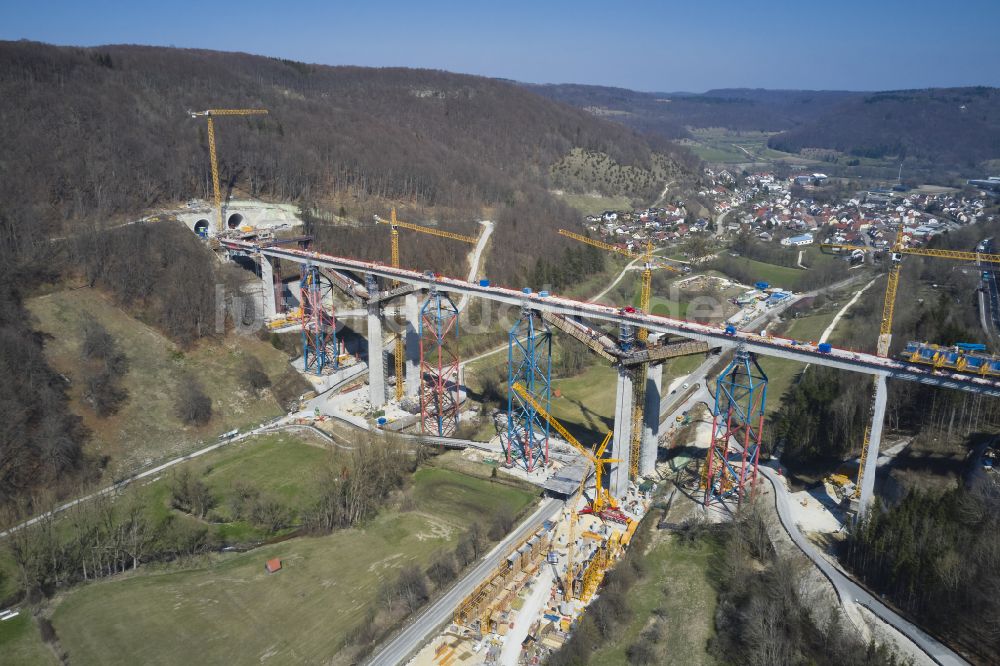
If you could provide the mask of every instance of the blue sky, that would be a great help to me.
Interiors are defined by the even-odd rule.
[[[874,90],[933,86],[1000,85],[1000,0],[957,0],[946,3],[923,0],[825,0],[767,1],[702,0],[649,2],[509,0],[499,2],[389,1],[222,1],[154,0],[66,2],[0,0],[0,39],[29,39],[59,44],[86,45],[129,43],[234,50],[324,64],[427,67],[534,82],[571,82],[618,86],[651,91],[700,91],[721,87],[746,87]]]

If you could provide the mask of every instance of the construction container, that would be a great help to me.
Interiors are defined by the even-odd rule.
[[[820,343],[818,346],[818,351],[821,353],[831,353],[832,349],[832,345],[829,343]]]
[[[478,284],[482,287],[489,287],[490,285],[490,280],[486,279],[480,279]]]

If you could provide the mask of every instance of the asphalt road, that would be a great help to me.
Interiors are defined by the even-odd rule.
[[[996,271],[991,270],[983,271],[980,267],[983,286],[985,290],[981,297],[981,303],[983,307],[984,319],[990,329],[986,331],[989,335],[996,335],[1000,330],[1000,291],[998,287]],[[990,253],[994,252],[994,240],[989,238],[983,252]]]
[[[944,666],[963,665],[968,663],[957,654],[912,623],[900,616],[844,574],[820,553],[816,548],[799,530],[797,525],[791,515],[788,492],[777,471],[770,467],[761,465],[758,472],[771,483],[774,490],[775,505],[782,525],[794,542],[831,582],[842,604],[855,603],[865,607],[881,619],[905,635],[934,661]]]
[[[539,508],[519,525],[446,593],[409,622],[395,637],[381,647],[367,663],[371,666],[392,666],[403,663],[414,653],[421,648],[436,630],[451,620],[458,604],[486,579],[512,547],[540,527],[543,521],[552,519],[562,510],[564,502],[549,498],[543,500]]]

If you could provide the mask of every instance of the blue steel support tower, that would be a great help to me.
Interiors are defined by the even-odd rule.
[[[521,316],[509,332],[508,363],[508,414],[506,438],[504,445],[507,465],[521,464],[528,472],[548,464],[549,423],[537,413],[535,409],[518,395],[512,388],[515,383],[521,383],[535,400],[547,410],[550,408],[551,355],[552,335],[548,326],[525,303],[521,310]]]
[[[716,392],[712,437],[706,460],[703,479],[705,490],[704,505],[719,503],[735,497],[737,506],[752,497],[757,475],[768,379],[753,354],[741,347],[736,350],[733,360],[719,376]]]
[[[325,304],[330,290],[330,284],[324,291],[320,270],[314,265],[305,265],[303,269],[300,285],[300,296],[302,308],[302,337],[304,370],[320,376],[330,364],[335,370],[338,365],[338,359],[335,316],[332,307]]]

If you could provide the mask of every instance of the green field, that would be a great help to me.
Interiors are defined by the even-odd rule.
[[[792,154],[774,150],[767,147],[767,141],[774,133],[750,131],[741,132],[719,128],[694,128],[690,130],[693,139],[683,140],[679,142],[688,146],[698,157],[707,162],[727,164],[736,163],[779,161],[792,159],[799,163],[810,163],[815,161]]]
[[[576,377],[552,380],[553,395],[551,403],[551,412],[555,417],[586,445],[603,437],[606,432],[613,427],[613,422],[617,381],[617,371],[602,361],[596,361]],[[560,397],[555,397],[555,391],[559,391]]]
[[[782,398],[805,366],[801,363],[772,357],[759,359],[762,366],[769,379],[766,411],[769,415],[780,408]],[[806,342],[818,342],[823,332],[830,324],[841,306],[821,313],[802,316],[791,320],[786,331],[781,336]],[[844,324],[846,319],[842,319],[840,325]]]
[[[272,380],[288,379],[289,366],[285,355],[253,336],[230,335],[223,341],[203,341],[190,350],[181,350],[156,330],[129,316],[94,289],[76,289],[33,298],[27,304],[41,331],[51,336],[46,343],[46,353],[53,367],[71,379],[70,394],[74,411],[82,416],[92,435],[86,451],[95,456],[109,456],[107,477],[112,478],[195,449],[201,442],[212,440],[221,432],[258,423],[285,412],[269,390],[257,398],[243,388],[240,375],[248,356],[256,357]],[[115,416],[100,419],[82,401],[81,361],[79,350],[82,337],[82,324],[88,315],[97,319],[115,338],[129,360],[129,370],[122,382],[130,397]],[[213,419],[202,428],[184,426],[174,413],[174,398],[187,376],[196,378],[213,401]]]
[[[775,265],[754,260],[743,257],[735,258],[727,257],[727,262],[737,263],[741,266],[750,270],[756,281],[768,282],[770,286],[793,290],[797,289],[799,281],[806,272],[802,269]]]
[[[507,506],[516,512],[525,509],[535,496],[535,491],[466,475],[448,468],[450,453],[413,475],[413,511],[384,511],[364,527],[339,531],[328,536],[296,538],[243,553],[208,556],[191,568],[153,567],[107,581],[80,586],[61,596],[55,603],[54,622],[62,645],[73,664],[107,664],[246,663],[271,660],[275,663],[347,663],[349,656],[337,653],[377,601],[380,584],[395,577],[404,565],[428,566],[438,551],[451,546],[463,529],[476,520],[486,524],[499,506]],[[282,559],[283,570],[275,574],[264,573],[264,561],[276,557]]]
[[[27,610],[22,609],[19,616],[10,620],[0,622],[0,661],[6,666],[34,666],[60,663],[55,654],[42,642],[38,627]]]
[[[605,666],[626,666],[630,663],[625,653],[628,646],[638,640],[641,632],[651,621],[654,609],[666,612],[667,631],[661,652],[664,664],[690,665],[715,664],[715,660],[707,653],[707,644],[714,632],[716,593],[712,586],[710,562],[716,547],[710,539],[701,539],[690,545],[683,544],[671,534],[653,534],[654,541],[643,556],[644,579],[632,589],[628,597],[628,606],[632,614],[628,624],[591,656],[589,663]]]

